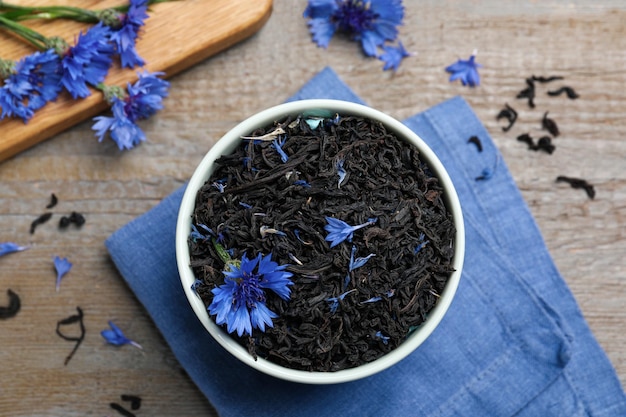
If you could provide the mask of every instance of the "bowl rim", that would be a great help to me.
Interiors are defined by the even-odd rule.
[[[259,112],[242,121],[222,136],[209,150],[195,170],[186,187],[179,210],[176,226],[175,247],[178,270],[185,294],[196,316],[212,337],[225,349],[242,362],[259,371],[287,381],[311,384],[330,384],[347,382],[363,378],[379,372],[399,362],[411,353],[429,337],[441,321],[451,304],[459,284],[464,259],[465,245],[465,232],[461,207],[457,192],[445,168],[432,149],[415,133],[399,121],[380,111],[364,105],[340,100],[320,99],[309,99],[290,102],[274,106]],[[222,155],[231,153],[241,141],[241,137],[248,135],[256,128],[266,126],[289,115],[303,114],[333,114],[360,116],[380,121],[400,138],[406,140],[418,148],[421,157],[428,165],[438,178],[445,191],[444,200],[451,213],[457,230],[452,264],[455,270],[451,274],[438,302],[429,314],[427,320],[402,343],[392,351],[373,361],[354,368],[328,372],[291,369],[262,358],[255,359],[224,330],[211,319],[203,302],[191,287],[196,278],[190,266],[190,258],[187,239],[191,230],[192,213],[195,207],[196,194],[213,172],[214,161]]]

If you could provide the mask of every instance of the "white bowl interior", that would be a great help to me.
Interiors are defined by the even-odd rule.
[[[450,306],[459,283],[463,263],[465,247],[465,235],[461,208],[455,188],[447,172],[437,157],[421,138],[400,122],[381,112],[365,106],[349,102],[334,100],[302,100],[279,105],[260,112],[243,121],[228,132],[213,146],[202,160],[192,176],[183,197],[178,216],[176,234],[176,253],[178,268],[183,288],[193,310],[203,325],[219,344],[241,361],[260,371],[282,379],[301,383],[320,384],[329,384],[351,381],[372,375],[395,364],[415,350],[435,329]],[[419,150],[421,159],[428,164],[446,191],[445,202],[452,215],[457,230],[454,250],[453,265],[454,269],[438,302],[424,323],[393,351],[372,362],[353,368],[332,372],[312,372],[287,368],[261,358],[256,360],[224,330],[211,319],[203,302],[190,287],[196,279],[190,266],[190,259],[187,240],[191,230],[191,222],[197,192],[210,177],[214,169],[214,161],[223,155],[232,153],[241,141],[241,136],[245,136],[257,128],[267,126],[290,115],[302,114],[335,116],[333,114],[360,116],[379,121],[401,138],[415,145]]]

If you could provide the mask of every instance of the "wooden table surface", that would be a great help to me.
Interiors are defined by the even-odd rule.
[[[97,143],[87,121],[0,164],[0,240],[30,244],[32,249],[0,258],[0,305],[6,305],[5,289],[10,288],[22,297],[22,309],[16,318],[0,321],[0,416],[118,416],[108,403],[121,401],[120,394],[137,394],[144,400],[137,416],[216,416],[209,402],[186,376],[149,317],[116,270],[105,249],[104,241],[111,233],[149,209],[188,180],[196,166],[215,140],[238,122],[261,109],[282,102],[328,64],[369,104],[401,120],[458,94],[466,98],[495,140],[538,224],[558,268],[573,291],[592,330],[615,367],[622,383],[626,382],[626,54],[626,2],[619,0],[561,0],[405,1],[406,15],[400,38],[415,56],[405,60],[397,74],[381,71],[381,61],[362,57],[357,44],[336,36],[326,51],[314,46],[302,17],[305,1],[275,0],[273,14],[265,26],[253,37],[174,77],[164,111],[141,125],[149,140],[135,149],[121,154],[112,142]],[[514,96],[525,87],[525,78],[534,75],[559,75],[582,96],[576,101],[538,94],[535,110]],[[475,90],[449,83],[443,68],[460,57],[466,58],[477,48],[483,84]],[[76,313],[76,305],[85,310],[86,339],[67,367],[62,362],[73,346],[55,335],[56,321]],[[515,137],[527,131],[536,138],[542,135],[538,121],[546,110],[562,130],[554,154],[528,151]],[[112,319],[132,338],[143,345],[143,351],[127,346],[118,349],[105,343],[99,334]],[[69,256],[75,265],[56,293],[51,258],[55,255]],[[584,192],[553,181],[559,174],[585,178],[595,186],[597,196],[591,201]],[[81,230],[58,231],[54,220],[73,211],[82,212],[88,220]],[[53,220],[29,235],[30,222],[44,211],[52,192],[59,197]],[[503,132],[496,116],[506,102],[519,112],[519,121],[510,132]]]

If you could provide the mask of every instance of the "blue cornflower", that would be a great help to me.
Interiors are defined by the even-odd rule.
[[[127,13],[120,18],[120,27],[113,30],[110,37],[111,41],[115,44],[116,50],[120,57],[122,67],[132,68],[136,66],[142,66],[146,63],[138,54],[135,48],[136,40],[138,37],[140,29],[144,24],[145,19],[149,17],[147,13],[148,4],[148,0],[131,0]]]
[[[61,83],[72,96],[74,99],[88,97],[91,93],[86,84],[95,86],[102,82],[105,78],[112,63],[112,56],[115,50],[114,46],[109,41],[111,33],[111,29],[100,22],[91,28],[85,33],[80,33],[75,46],[68,48],[63,54],[61,58],[61,64],[63,72]]]
[[[352,271],[357,268],[364,266],[371,257],[375,256],[375,254],[369,254],[368,256],[364,257],[359,257],[355,259],[354,256],[356,253],[357,248],[353,245],[352,247],[349,265],[349,271]]]
[[[265,332],[265,326],[273,327],[272,319],[278,316],[265,305],[266,297],[265,290],[271,290],[284,300],[289,300],[291,291],[289,286],[293,284],[289,278],[293,275],[285,271],[286,265],[279,265],[271,259],[271,254],[264,257],[260,254],[255,259],[249,259],[243,254],[240,265],[230,263],[224,272],[225,278],[224,284],[212,290],[214,297],[208,308],[211,315],[216,315],[216,321],[218,325],[226,324],[228,333],[236,331],[239,336],[246,334],[251,335],[253,327]]]
[[[143,72],[138,74],[139,80],[133,84],[128,84],[126,97],[121,98],[114,94],[110,99],[113,117],[98,116],[93,119],[97,122],[92,126],[100,142],[104,139],[105,134],[109,131],[111,137],[117,144],[120,150],[130,149],[145,140],[145,134],[135,122],[148,118],[163,107],[162,100],[168,93],[169,83],[157,77],[164,74],[160,72],[154,73]]]
[[[124,345],[129,344],[138,348],[142,349],[141,345],[127,338],[119,327],[115,325],[111,320],[108,323],[111,329],[106,329],[101,332],[102,337],[109,343],[116,346],[120,346]]]
[[[397,38],[398,32],[397,26],[401,25],[404,15],[404,8],[401,0],[309,0],[304,16],[308,21],[309,28],[313,38],[318,46],[326,48],[330,40],[336,31],[345,32],[355,40],[360,42],[364,52],[368,56],[377,56],[377,48],[381,46],[387,41],[393,41]]]
[[[385,63],[383,70],[387,70],[391,69],[396,72],[402,60],[407,57],[411,56],[411,53],[407,52],[402,42],[398,42],[398,44],[394,46],[392,45],[383,45],[382,48],[384,52],[378,58]]]
[[[374,224],[375,219],[368,219],[368,222],[356,226],[352,226],[341,220],[326,216],[327,225],[324,227],[327,232],[329,232],[325,239],[327,241],[331,242],[331,248],[339,244],[345,240],[352,241],[353,232],[361,228]]]
[[[47,102],[55,100],[61,90],[60,82],[61,74],[59,67],[59,57],[52,49],[45,52],[36,52],[25,57],[15,64],[0,90],[0,107],[3,111],[0,115],[0,120],[13,116],[20,117],[25,122],[32,118],[35,111],[44,106]]]
[[[70,271],[72,267],[72,263],[66,258],[60,258],[59,256],[55,256],[53,259],[55,269],[57,274],[56,283],[56,291],[58,291],[60,287],[61,280],[65,274],[66,274]]]
[[[460,59],[455,63],[445,68],[445,70],[451,74],[449,81],[452,82],[460,78],[462,85],[466,85],[473,87],[480,85],[480,77],[477,69],[482,66],[475,62],[475,53],[470,56],[469,60],[464,60]]]
[[[15,243],[11,242],[4,242],[0,243],[0,256],[2,256],[11,253],[26,250],[30,248],[26,246],[21,246]]]

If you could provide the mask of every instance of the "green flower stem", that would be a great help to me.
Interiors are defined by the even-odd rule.
[[[96,23],[100,21],[100,17],[105,9],[95,10],[91,10],[78,7],[64,6],[52,6],[30,7],[11,4],[0,0],[0,12],[5,12],[4,16],[9,19],[16,21],[31,19],[44,19],[48,20],[57,19],[68,19],[88,23]],[[108,10],[113,10],[122,13],[128,11],[129,5],[123,5],[112,7]],[[177,1],[175,0],[149,0],[148,5],[170,1]]]
[[[66,6],[51,6],[31,7],[15,5],[0,1],[0,10],[9,12],[11,20],[21,20],[37,18],[44,19],[49,19],[64,18],[87,22],[98,22],[97,13],[94,11],[76,7]]]
[[[41,50],[47,50],[48,39],[44,36],[39,33],[16,22],[12,20],[6,18],[4,14],[0,14],[0,27],[3,27],[23,38],[32,44],[37,48]]]
[[[234,266],[239,268],[241,261],[232,258],[224,248],[223,246],[219,244],[215,238],[210,239],[219,257],[225,264],[224,270],[227,270]]]

